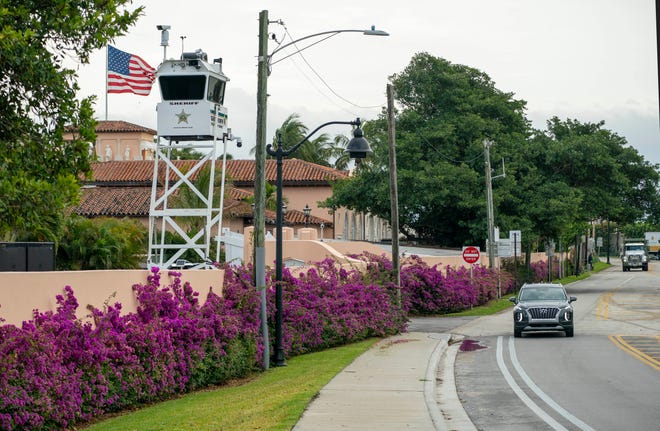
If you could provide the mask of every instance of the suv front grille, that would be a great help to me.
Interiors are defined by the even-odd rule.
[[[528,310],[530,314],[533,319],[550,319],[555,318],[559,310],[558,308],[554,307],[535,307]]]

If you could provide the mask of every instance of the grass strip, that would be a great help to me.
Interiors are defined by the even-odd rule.
[[[200,391],[131,412],[100,421],[84,429],[88,431],[184,431],[221,430],[225,431],[240,430],[289,430],[294,426],[308,404],[331,379],[357,357],[370,348],[379,339],[373,338],[364,341],[291,358],[287,360],[287,366],[274,368],[264,372],[256,374],[244,382],[211,390]]]
[[[464,310],[460,312],[453,313],[437,316],[438,317],[450,317],[473,316],[485,316],[495,314],[499,312],[508,308],[513,305],[509,300],[509,295],[505,295],[507,296],[499,299],[494,299],[490,301],[486,304],[481,306],[477,306],[470,309]]]

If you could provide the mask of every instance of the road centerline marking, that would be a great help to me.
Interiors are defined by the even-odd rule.
[[[629,354],[644,363],[659,371],[660,371],[660,361],[638,349],[626,341],[622,335],[609,335],[608,337],[611,342],[625,352]]]

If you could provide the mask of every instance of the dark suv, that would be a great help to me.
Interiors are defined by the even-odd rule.
[[[562,284],[536,283],[534,284],[524,284],[521,288],[517,298],[511,296],[510,301],[516,304],[513,311],[514,329],[514,337],[521,337],[523,332],[544,331],[563,331],[567,337],[573,337],[574,333],[573,312],[572,302],[578,300],[574,296],[568,297]]]

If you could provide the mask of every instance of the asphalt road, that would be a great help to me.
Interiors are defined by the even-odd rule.
[[[568,294],[579,297],[575,304],[575,337],[569,339],[562,334],[531,334],[518,339],[513,338],[510,311],[482,318],[413,319],[410,330],[446,332],[463,335],[466,340],[455,361],[455,377],[458,394],[468,415],[478,429],[485,430],[660,430],[660,262],[653,262],[649,272],[634,271],[623,273],[619,265],[579,282],[567,285]]]
[[[622,272],[618,266],[579,282],[567,286],[568,293],[579,298],[574,305],[576,318],[574,339],[560,334],[531,334],[519,339],[513,339],[510,312],[471,321],[452,330],[476,341],[469,351],[459,352],[455,365],[457,391],[466,411],[478,429],[489,430],[623,430],[660,430],[660,264],[654,262],[649,272]],[[474,350],[475,344],[484,348]]]

